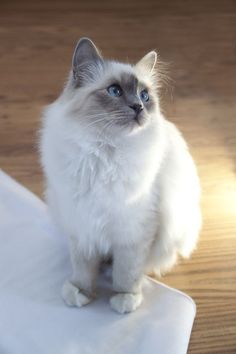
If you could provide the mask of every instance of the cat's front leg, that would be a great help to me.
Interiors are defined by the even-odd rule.
[[[113,281],[113,290],[117,293],[111,297],[110,302],[111,307],[116,311],[120,313],[126,313],[131,312],[137,309],[140,305],[142,301],[142,283],[144,272],[146,257],[146,252],[141,247],[137,246],[119,246],[115,248],[113,256],[113,271],[112,275]]]
[[[73,272],[71,278],[64,283],[62,290],[62,296],[67,305],[81,307],[91,302],[94,297],[95,286],[95,282],[98,270],[99,264],[99,258],[95,255],[89,257],[85,255],[79,251],[77,243],[75,239],[70,239],[70,250],[72,266]]]

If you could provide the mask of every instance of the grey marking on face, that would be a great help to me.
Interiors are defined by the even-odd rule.
[[[120,76],[119,81],[116,77],[108,79],[107,87],[98,90],[94,92],[95,98],[98,104],[97,108],[99,113],[103,111],[107,113],[112,119],[117,121],[117,124],[122,125],[132,121],[136,121],[140,126],[148,119],[149,115],[148,115],[154,107],[155,103],[152,98],[152,94],[149,94],[150,99],[146,102],[143,102],[140,96],[140,92],[144,89],[147,89],[143,83],[138,81],[137,77],[131,73],[124,73]],[[119,85],[122,91],[122,93],[119,97],[115,97],[110,95],[107,89],[113,85]]]
[[[137,93],[138,84],[138,80],[134,74],[122,74],[120,80],[120,85],[123,91],[123,92],[127,94],[127,93],[136,95]]]
[[[154,102],[153,102],[151,94],[149,94],[149,101],[145,102],[142,101],[140,95],[141,91],[147,87],[143,83],[138,81],[137,77],[131,73],[125,73],[121,75],[119,81],[115,78],[110,78],[107,84],[107,88],[112,85],[119,85],[122,90],[122,95],[119,97],[110,97],[106,90],[101,90],[97,91],[97,93],[99,100],[105,109],[109,104],[116,108],[125,106],[130,109],[130,107],[136,104],[140,104],[143,108],[144,106],[149,112],[153,106]]]
[[[141,105],[149,111],[153,108],[154,103],[152,99],[151,93],[149,92],[149,99],[147,102],[143,102],[140,96],[141,91],[145,89],[147,89],[147,91],[149,91],[146,86],[144,83],[140,82],[134,74],[123,74],[121,77],[120,81],[120,85],[123,91],[127,106],[132,106],[136,104],[140,104]]]

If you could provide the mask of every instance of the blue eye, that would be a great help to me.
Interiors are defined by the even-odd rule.
[[[110,86],[107,88],[108,93],[113,97],[119,97],[121,96],[123,92],[122,93],[122,89],[119,85],[115,84]]]
[[[146,89],[142,90],[140,94],[141,100],[145,102],[149,101],[149,95]]]

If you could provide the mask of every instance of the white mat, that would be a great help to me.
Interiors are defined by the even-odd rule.
[[[0,170],[0,354],[186,354],[192,327],[196,311],[195,305],[191,298],[182,293],[150,279],[146,277],[144,287],[144,303],[136,312],[126,315],[119,315],[110,309],[108,301],[111,292],[108,281],[104,279],[99,291],[99,297],[91,304],[80,309],[66,307],[60,296],[61,286],[71,271],[66,241],[49,219],[46,206],[43,202]]]

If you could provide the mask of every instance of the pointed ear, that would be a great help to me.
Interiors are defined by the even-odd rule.
[[[155,67],[157,60],[157,53],[154,51],[150,51],[152,52],[147,53],[136,65],[137,68],[141,70],[145,70],[149,72],[150,73],[152,73]]]
[[[80,39],[76,46],[73,56],[72,61],[72,66],[73,76],[75,83],[79,84],[83,84],[83,78],[87,80],[92,79],[94,75],[94,68],[98,65],[103,62],[102,57],[94,43],[89,39],[84,37]]]

